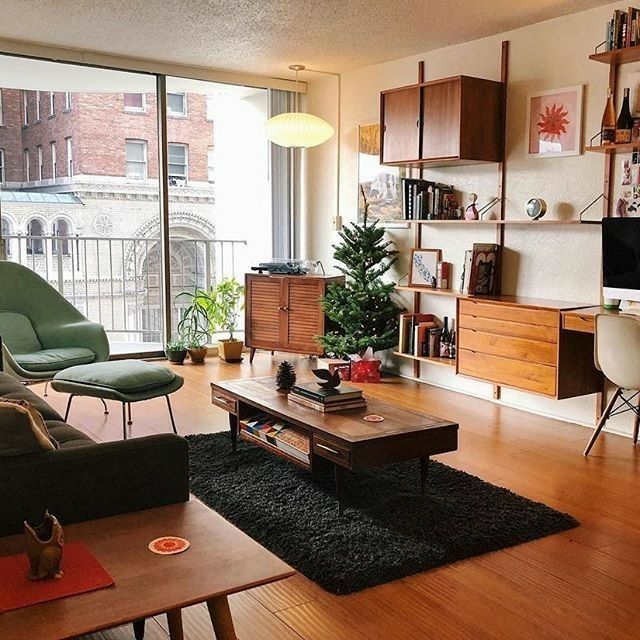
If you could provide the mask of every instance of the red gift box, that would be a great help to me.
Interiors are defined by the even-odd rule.
[[[351,382],[368,383],[380,383],[380,375],[381,360],[360,360],[351,362]]]
[[[347,363],[339,364],[340,365],[334,365],[333,371],[338,373],[339,376],[342,381],[351,381],[351,363]]]

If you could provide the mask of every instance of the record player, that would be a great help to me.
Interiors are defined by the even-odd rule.
[[[255,266],[251,267],[251,271],[257,271],[261,274],[265,272],[270,274],[289,275],[305,275],[315,272],[317,268],[321,263],[309,260],[293,259],[287,260],[274,260],[267,262],[262,262]]]

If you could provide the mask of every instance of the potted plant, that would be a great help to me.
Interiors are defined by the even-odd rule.
[[[209,336],[209,328],[210,324],[206,308],[203,304],[201,299],[204,294],[196,289],[193,293],[189,292],[183,292],[176,296],[176,301],[182,298],[187,298],[191,300],[190,304],[183,310],[180,322],[178,323],[177,330],[179,334],[183,337],[190,358],[193,364],[203,364],[207,354],[207,343]]]
[[[206,309],[212,331],[220,331],[228,333],[229,337],[218,340],[219,355],[225,362],[241,362],[244,343],[234,337],[241,311],[244,306],[242,302],[244,294],[244,287],[234,278],[226,278],[199,297],[199,301]]]
[[[185,342],[180,338],[175,340],[167,342],[165,349],[165,354],[169,362],[182,365],[187,355],[187,348]]]

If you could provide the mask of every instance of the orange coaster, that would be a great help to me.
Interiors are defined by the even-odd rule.
[[[366,421],[371,422],[380,422],[384,421],[384,417],[374,414],[370,414],[362,418]]]
[[[154,540],[149,543],[148,548],[154,553],[161,555],[171,555],[180,553],[186,551],[190,546],[190,542],[187,540],[179,537],[171,536],[164,536],[166,537],[161,537]]]

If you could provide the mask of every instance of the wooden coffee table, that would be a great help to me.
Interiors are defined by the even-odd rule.
[[[458,425],[450,421],[415,411],[406,410],[388,403],[369,398],[367,408],[352,409],[334,413],[323,413],[287,400],[287,394],[277,390],[274,377],[211,382],[211,402],[228,412],[233,450],[235,454],[238,432],[242,438],[313,472],[332,465],[334,469],[336,492],[340,514],[343,510],[342,493],[346,471],[378,466],[413,459],[419,460],[421,490],[424,490],[429,456],[456,450]],[[307,464],[243,430],[242,422],[260,411],[291,424],[309,437],[310,460]],[[383,422],[366,422],[364,416],[376,413],[384,418]]]
[[[235,640],[236,637],[227,599],[228,595],[288,577],[295,573],[289,566],[198,501],[193,501],[63,527],[67,541],[82,540],[99,560],[115,581],[116,586],[24,608],[0,614],[0,638],[8,640],[62,640],[133,622],[137,638],[141,638],[144,631],[144,619],[166,612],[172,640],[183,640],[181,608],[206,601],[217,640]],[[148,550],[148,542],[164,535],[176,535],[190,540],[191,546],[185,553],[171,556],[159,556]],[[22,535],[0,538],[0,556],[24,552]]]

